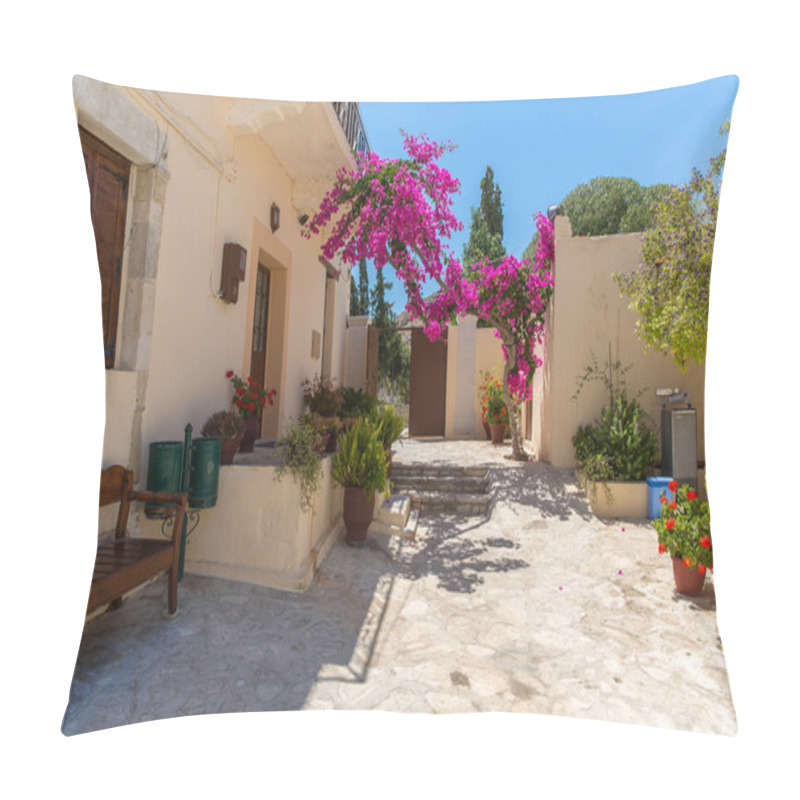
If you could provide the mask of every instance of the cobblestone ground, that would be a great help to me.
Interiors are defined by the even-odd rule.
[[[603,522],[593,517],[569,470],[556,470],[542,463],[514,463],[504,457],[511,449],[484,442],[414,441],[395,448],[395,462],[487,463],[491,468],[496,501],[490,516],[461,518],[443,514],[421,514],[415,541],[375,534],[359,549],[336,543],[307,593],[295,594],[189,574],[181,584],[180,615],[169,623],[161,619],[164,591],[161,582],[151,585],[117,611],[87,623],[63,730],[71,734],[158,718],[207,713],[302,709],[371,709],[432,713],[498,711],[549,714],[733,735],[737,728],[716,620],[713,580],[707,580],[702,596],[692,599],[675,594],[669,560],[658,554],[654,530],[640,521]]]

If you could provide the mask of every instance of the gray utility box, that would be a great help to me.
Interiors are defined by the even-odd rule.
[[[661,409],[661,443],[662,475],[671,477],[680,484],[687,483],[697,490],[697,432],[696,409]]]

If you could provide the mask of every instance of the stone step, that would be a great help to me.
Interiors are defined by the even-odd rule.
[[[434,492],[411,492],[411,499],[412,509],[423,511],[456,513],[467,516],[482,515],[489,513],[494,499],[492,493]]]
[[[392,481],[397,492],[411,491],[433,493],[433,492],[450,493],[480,494],[487,493],[490,488],[490,482],[488,474],[480,476],[464,475],[451,476],[447,475],[393,475]]]
[[[465,465],[413,463],[400,463],[396,462],[392,464],[391,479],[413,476],[464,477],[488,477],[489,471],[486,466],[476,465],[471,466]]]
[[[411,508],[411,500],[408,494],[393,493],[389,498],[383,498],[383,495],[379,496],[380,503],[375,514],[375,519],[386,525],[398,527],[402,528],[407,522]]]
[[[388,498],[380,497],[380,503],[376,511],[374,519],[370,526],[369,531],[373,533],[381,533],[398,536],[408,539],[414,539],[418,521],[418,510],[412,508],[412,497],[408,494],[393,494]]]

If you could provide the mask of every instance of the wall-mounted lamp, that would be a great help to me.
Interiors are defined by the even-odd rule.
[[[237,303],[239,283],[245,279],[246,258],[247,254],[246,249],[235,243],[225,243],[223,250],[223,259],[221,275],[220,298],[227,303]]]
[[[273,233],[276,232],[280,225],[280,209],[276,203],[272,203],[270,211],[270,226]]]

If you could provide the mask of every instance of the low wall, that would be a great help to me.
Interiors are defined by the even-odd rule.
[[[572,439],[579,426],[593,423],[608,402],[608,394],[601,382],[586,383],[577,400],[573,400],[580,378],[594,355],[600,369],[607,369],[610,350],[611,359],[631,368],[625,377],[629,398],[637,397],[660,439],[660,412],[663,400],[655,395],[658,388],[676,388],[688,393],[688,400],[697,411],[697,457],[704,463],[704,395],[705,367],[691,363],[684,372],[667,357],[657,352],[645,352],[645,345],[635,332],[637,317],[628,307],[628,301],[620,297],[612,274],[632,270],[640,264],[641,234],[631,234],[591,237],[573,237],[567,217],[556,217],[555,224],[554,294],[547,314],[545,332],[544,365],[535,375],[532,437],[539,458],[557,467],[575,467],[575,457]]]
[[[275,466],[240,464],[221,466],[216,507],[201,510],[199,524],[189,538],[185,553],[185,572],[237,580],[285,590],[304,591],[310,585],[317,568],[342,530],[343,490],[334,483],[331,476],[331,458],[323,458],[323,475],[311,510],[304,512],[300,510],[300,489],[289,474],[277,482]],[[161,523],[141,518],[141,535],[152,536]]]

